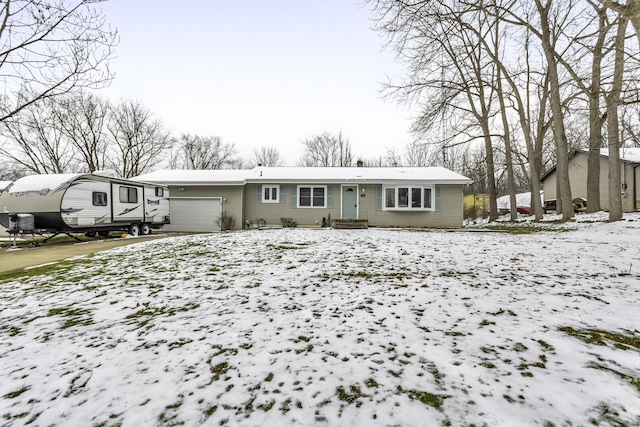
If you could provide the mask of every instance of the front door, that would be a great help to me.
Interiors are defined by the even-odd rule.
[[[358,186],[342,186],[342,219],[357,219],[358,215],[358,211],[357,207],[358,201]]]

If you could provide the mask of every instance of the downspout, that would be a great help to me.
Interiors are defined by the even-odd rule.
[[[246,181],[240,188],[241,192],[240,196],[241,206],[241,214],[240,225],[241,229],[244,229],[245,227],[246,210],[246,206],[245,193]]]
[[[633,201],[634,211],[638,211],[637,200],[637,169],[640,165],[635,165],[633,171]]]
[[[622,206],[622,211],[625,212],[625,200],[628,196],[627,190],[626,171],[626,163],[624,162],[620,162],[622,163],[621,170],[621,190],[622,194],[621,198]],[[634,205],[635,203],[635,198],[634,200]]]

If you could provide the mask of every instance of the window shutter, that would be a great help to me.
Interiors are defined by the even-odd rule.
[[[441,203],[441,187],[438,185],[436,185],[435,188],[435,211],[439,212],[442,210]]]
[[[297,208],[297,186],[293,185],[291,187],[291,208]]]
[[[258,184],[260,185],[256,185],[256,201],[257,203],[261,203],[262,201],[262,185]]]
[[[284,186],[279,186],[279,190],[278,188],[279,194],[279,203],[282,204],[286,203],[285,188]]]
[[[381,211],[382,209],[382,185],[376,185],[376,211]]]
[[[333,207],[333,185],[328,185],[327,188],[327,207],[328,209],[332,209]]]

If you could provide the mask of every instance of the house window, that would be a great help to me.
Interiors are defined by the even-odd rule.
[[[138,203],[138,193],[137,188],[133,187],[129,187],[121,186],[119,190],[119,199],[121,203]]]
[[[396,189],[394,188],[386,188],[385,191],[385,208],[395,208],[396,206]]]
[[[326,207],[326,186],[298,186],[298,207]]]
[[[407,187],[399,187],[401,188],[397,188],[397,204],[398,208],[407,208],[409,205],[409,188]]]
[[[107,193],[103,192],[92,192],[92,202],[93,206],[107,206]]]
[[[263,185],[262,194],[262,203],[279,203],[279,186],[271,186]]]
[[[431,188],[423,188],[424,192],[423,207],[426,209],[431,209],[432,207],[432,193],[433,193]]]
[[[164,195],[164,189],[161,187],[155,187],[155,196],[158,197],[163,197]]]
[[[389,210],[433,210],[434,202],[433,198],[434,194],[431,187],[384,187],[385,200],[384,209]]]
[[[416,187],[412,187],[411,190],[411,207],[414,208],[421,208],[423,207],[422,200],[422,188]]]

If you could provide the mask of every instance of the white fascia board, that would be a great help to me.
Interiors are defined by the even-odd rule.
[[[168,186],[182,186],[197,187],[206,186],[210,187],[213,186],[217,187],[224,186],[242,186],[246,184],[246,181],[225,181],[219,182],[205,181],[201,182],[187,181],[157,181],[153,181],[153,182],[161,184]]]
[[[373,182],[371,183],[377,184],[381,184],[384,186],[415,185],[424,185],[428,186],[433,185],[465,185],[470,184],[474,181],[470,180],[393,180],[395,181]]]
[[[265,184],[312,184],[316,183],[320,184],[336,184],[353,185],[358,184],[381,185],[418,184],[430,185],[437,184],[445,184],[463,185],[472,183],[473,181],[465,177],[464,179],[429,179],[419,178],[413,179],[409,178],[399,179],[394,179],[374,178],[368,177],[364,178],[328,178],[324,177],[314,178],[288,178],[265,177],[259,178],[246,179],[246,183]]]

